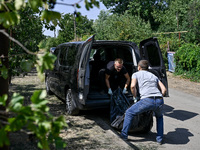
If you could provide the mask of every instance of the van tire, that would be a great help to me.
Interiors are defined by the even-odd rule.
[[[76,106],[74,97],[75,97],[71,89],[68,89],[66,93],[66,100],[65,98],[66,104],[66,110],[68,115],[78,115],[79,114],[79,110]]]
[[[50,89],[48,82],[48,77],[46,77],[45,82],[47,95],[53,95],[53,93]]]

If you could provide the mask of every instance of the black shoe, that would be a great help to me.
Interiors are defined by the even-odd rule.
[[[158,144],[161,145],[163,144],[163,140],[161,141],[157,141]]]
[[[124,138],[121,134],[120,137],[120,138],[124,140],[124,141],[128,141],[128,138]]]

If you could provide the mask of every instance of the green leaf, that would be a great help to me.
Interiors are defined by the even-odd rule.
[[[27,72],[31,71],[33,64],[34,63],[30,60],[25,60],[23,59],[20,64],[21,68],[25,71]]]
[[[15,0],[15,6],[16,10],[18,10],[23,6],[25,5],[25,0]]]
[[[8,137],[8,133],[4,130],[6,129],[1,127],[0,132],[1,137],[0,140],[0,147],[3,147],[5,145],[10,145],[9,138]],[[3,137],[3,138],[2,139],[2,137]]]
[[[39,60],[37,62],[36,67],[38,72],[38,76],[39,76],[41,80],[44,80],[44,74],[43,76],[44,71],[50,69],[51,71],[54,67],[54,61],[56,60],[56,56],[51,53],[47,52],[43,55],[38,55]]]
[[[0,76],[1,76],[5,79],[9,78],[8,77],[8,69],[3,65],[2,69],[1,67],[0,70]]]
[[[11,100],[9,104],[9,109],[16,112],[17,111],[19,111],[23,105],[22,106],[24,99],[25,98],[17,93],[14,93]]]
[[[2,95],[4,96],[0,96],[0,105],[6,106],[6,102],[8,98],[8,95],[6,94]]]
[[[45,100],[43,100],[46,96],[46,91],[44,90],[38,90],[34,92],[31,98],[32,103],[34,104],[38,104],[42,102],[43,101]]]
[[[3,24],[4,27],[7,28],[10,26],[14,25],[19,23],[20,17],[20,15],[15,11],[11,11],[13,12],[4,12],[0,13],[0,24]]]
[[[43,0],[28,0],[28,1],[30,5],[33,10],[33,11],[38,12],[39,12],[39,7],[42,7],[43,2],[41,1]]]
[[[48,23],[50,23],[51,20],[52,22],[56,27],[58,20],[60,20],[61,16],[62,15],[58,12],[46,10],[44,10],[41,15],[41,20],[44,21],[44,20]]]

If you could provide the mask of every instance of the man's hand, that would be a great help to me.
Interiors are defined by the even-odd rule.
[[[113,94],[111,88],[108,89],[108,94],[112,95]]]
[[[126,94],[127,92],[127,88],[124,88],[123,90],[123,94]]]
[[[133,97],[134,104],[135,103],[139,100],[138,99],[137,97]]]

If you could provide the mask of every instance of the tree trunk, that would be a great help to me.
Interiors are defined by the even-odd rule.
[[[2,68],[4,65],[8,70],[8,55],[9,43],[9,39],[2,33],[0,33],[0,59],[2,64],[0,64],[0,68]],[[8,86],[9,86],[8,82],[8,78],[6,79],[4,79],[4,78],[0,76],[0,96],[4,95],[5,94],[9,95],[8,94]],[[0,150],[7,150],[9,149],[8,146],[2,146],[4,147],[0,147]],[[0,110],[5,110],[5,107],[0,106]],[[5,30],[1,25],[0,26],[0,30]],[[0,124],[0,129],[2,126],[2,124]],[[9,116],[5,115],[6,118]],[[0,74],[1,76],[1,72],[0,70]],[[8,104],[8,101],[7,102]]]

